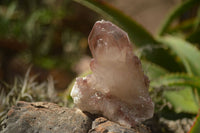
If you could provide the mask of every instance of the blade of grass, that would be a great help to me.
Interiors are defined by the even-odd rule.
[[[197,29],[200,25],[200,7],[198,7],[196,20],[195,23],[194,30],[198,30]]]
[[[193,29],[194,27],[194,32],[191,33],[186,39],[192,43],[198,43],[200,46],[200,36],[199,38],[200,32],[200,5],[197,12],[197,14],[194,25]]]
[[[176,32],[185,33],[182,31],[190,31],[194,28],[196,19],[190,19],[186,20],[180,23],[174,27],[173,27],[169,29],[168,28],[168,32],[169,34],[178,33]]]
[[[173,21],[174,19],[178,17],[182,14],[187,10],[198,3],[200,3],[200,1],[198,0],[187,0],[185,1],[176,7],[170,12],[168,16],[164,22],[161,26],[160,31],[159,29],[158,35],[160,36],[164,35],[164,34],[167,30],[170,25]]]

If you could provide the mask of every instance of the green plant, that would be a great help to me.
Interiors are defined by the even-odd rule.
[[[42,83],[39,83],[36,81],[37,75],[30,77],[30,74],[31,68],[29,68],[26,73],[24,78],[20,78],[22,77],[15,78],[15,81],[13,85],[12,85],[5,83],[2,82],[0,88],[1,86],[0,99],[0,130],[1,132],[1,127],[3,123],[2,123],[5,118],[8,111],[12,106],[17,105],[15,104],[19,101],[26,101],[30,102],[39,101],[47,101],[57,103],[63,106],[65,106],[65,102],[66,103],[58,94],[55,90],[54,85],[54,81],[52,77],[49,77],[47,81],[43,81]]]
[[[65,19],[69,19],[70,20],[73,15],[73,10],[70,6],[71,0],[67,0],[58,2],[54,1],[47,1],[43,0],[39,1],[38,0],[30,1],[24,0],[20,1],[14,0],[12,1],[4,1],[0,2],[0,51],[1,55],[6,55],[8,51],[12,51],[13,54],[9,54],[10,59],[11,58],[16,55],[26,57],[25,63],[30,63],[34,63],[33,64],[46,69],[51,69],[56,67],[60,67],[70,69],[73,64],[80,56],[84,52],[85,48],[79,46],[84,36],[82,32],[74,30],[73,27],[66,24]],[[66,56],[69,57],[66,61]],[[3,66],[6,63],[2,62]],[[5,58],[8,56],[4,56]]]
[[[200,117],[199,113],[196,117],[195,121],[189,132],[190,133],[199,133],[200,131]]]

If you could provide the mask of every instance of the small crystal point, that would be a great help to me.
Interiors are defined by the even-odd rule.
[[[91,113],[95,113],[102,114],[106,117],[123,125],[129,126],[133,126],[137,123],[145,120],[152,117],[154,112],[154,105],[150,97],[148,92],[149,82],[148,77],[144,75],[140,61],[137,56],[134,55],[132,47],[128,37],[127,33],[115,25],[108,21],[101,20],[96,22],[89,36],[88,40],[90,49],[94,58],[91,61],[90,66],[93,73],[83,78],[77,78],[77,79],[71,93],[71,95],[74,100],[74,102],[81,110],[90,112]]]

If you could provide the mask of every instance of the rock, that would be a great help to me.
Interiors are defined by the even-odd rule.
[[[141,127],[141,125],[137,127],[134,128],[136,129],[124,127],[116,123],[110,121],[105,118],[101,117],[94,120],[96,121],[93,121],[92,128],[93,129],[89,130],[89,133],[150,133],[150,132],[143,124]]]
[[[41,102],[34,102],[30,103],[19,101],[16,106],[12,107],[7,114],[7,118],[2,122],[0,127],[4,128],[1,132],[1,128],[0,128],[0,132],[3,133],[150,133],[147,128],[143,125],[139,125],[134,127],[135,128],[128,128],[117,123],[110,121],[104,117],[96,118],[97,116],[92,115],[86,112],[83,113],[82,111],[76,108],[70,109],[66,107],[61,107],[53,103]]]
[[[92,74],[82,78],[77,78],[71,93],[74,102],[81,110],[89,112],[93,114],[101,114],[106,117],[110,120],[117,122],[128,127],[134,126],[139,123],[143,121],[152,117],[154,112],[154,104],[151,99],[148,92],[149,85],[149,81],[147,77],[144,73],[142,69],[141,63],[138,57],[134,55],[132,46],[127,33],[115,25],[108,21],[101,20],[96,22],[88,38],[89,45],[93,58],[90,63],[90,67],[93,73]]]
[[[18,102],[17,105],[11,108],[7,115],[7,119],[6,119],[4,124],[5,129],[1,132],[4,133],[87,133],[90,128],[91,128],[92,120],[80,110],[75,108],[74,109],[70,109],[65,107],[60,107],[57,105],[52,103],[42,102],[29,103],[25,102]]]

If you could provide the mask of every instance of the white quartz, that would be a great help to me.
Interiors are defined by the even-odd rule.
[[[133,126],[139,122],[143,121],[152,117],[154,112],[154,105],[148,93],[149,83],[148,77],[144,75],[142,68],[141,63],[137,56],[134,55],[132,46],[129,40],[127,33],[122,30],[118,27],[110,22],[102,20],[96,22],[88,38],[89,46],[93,56],[93,59],[91,60],[90,67],[93,73],[83,78],[77,78],[74,86],[71,92],[71,95],[77,107],[84,111],[87,111],[94,114],[101,114],[110,119],[123,125],[129,126]]]

